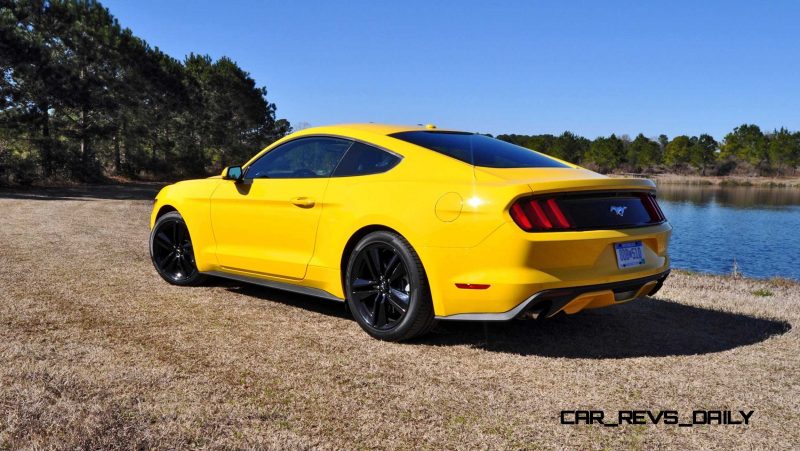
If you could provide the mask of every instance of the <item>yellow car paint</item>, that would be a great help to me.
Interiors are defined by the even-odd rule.
[[[301,179],[256,179],[246,185],[218,176],[200,180],[183,181],[166,187],[157,194],[150,221],[151,229],[159,215],[176,209],[183,217],[190,232],[198,271],[292,284],[324,292],[330,297],[344,299],[342,270],[348,248],[361,231],[379,228],[392,229],[407,239],[419,256],[428,278],[436,316],[443,318],[466,314],[492,314],[508,312],[542,290],[624,281],[660,274],[670,269],[667,248],[672,227],[666,222],[653,226],[625,229],[532,233],[523,231],[511,218],[508,207],[519,197],[543,193],[612,190],[656,191],[650,180],[610,178],[568,163],[569,167],[506,169],[477,167],[387,135],[409,130],[429,130],[423,126],[395,126],[372,124],[349,124],[305,129],[289,135],[256,154],[243,168],[283,143],[304,136],[331,136],[360,141],[402,156],[400,163],[385,173],[361,176]],[[644,243],[646,265],[627,269],[618,269],[613,244],[638,239]],[[488,289],[474,290],[457,288],[456,284],[489,284]],[[596,302],[590,298],[584,306],[608,305],[608,301]]]

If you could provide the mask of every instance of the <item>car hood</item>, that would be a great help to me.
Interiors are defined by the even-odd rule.
[[[655,184],[650,179],[610,177],[580,167],[570,168],[495,168],[475,167],[475,181],[505,185],[528,185],[531,190],[536,193],[563,191],[608,190],[628,189],[655,190]]]

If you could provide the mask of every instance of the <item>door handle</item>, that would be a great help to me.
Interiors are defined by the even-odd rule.
[[[315,201],[311,198],[305,197],[296,197],[291,199],[291,202],[295,205],[302,208],[310,208],[314,206],[315,205]]]

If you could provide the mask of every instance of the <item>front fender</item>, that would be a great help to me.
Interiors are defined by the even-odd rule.
[[[217,179],[202,179],[185,181],[164,187],[157,195],[152,209],[150,221],[150,229],[152,230],[161,210],[166,207],[178,211],[186,223],[191,238],[198,270],[202,272],[216,269],[218,265],[216,257],[216,243],[211,225],[210,210],[210,198],[216,188],[223,180]]]
[[[168,196],[169,188],[173,185],[167,185],[160,190],[155,197],[150,217],[149,227],[151,231],[152,230],[159,216],[159,213],[165,206],[175,208],[165,202],[165,198],[166,200]]]

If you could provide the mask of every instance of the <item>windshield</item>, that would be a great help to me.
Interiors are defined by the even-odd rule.
[[[545,155],[526,148],[482,135],[462,132],[422,131],[409,131],[389,135],[395,138],[438,152],[472,165],[484,167],[499,168],[540,168],[544,167],[565,168],[569,166]]]

